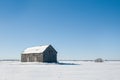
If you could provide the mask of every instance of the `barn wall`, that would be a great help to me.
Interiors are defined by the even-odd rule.
[[[57,53],[52,47],[48,47],[50,48],[47,48],[45,52],[43,54],[43,62],[57,62]]]
[[[31,53],[29,54],[22,54],[21,57],[21,62],[43,62],[43,55],[40,53]]]
[[[27,62],[28,60],[28,54],[22,54],[21,57],[21,62]]]

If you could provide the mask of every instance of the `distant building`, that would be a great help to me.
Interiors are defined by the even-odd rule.
[[[50,45],[47,45],[43,46],[38,46],[25,49],[21,55],[21,62],[57,62],[57,51]]]
[[[101,62],[105,61],[101,58],[97,58],[96,60],[95,58],[95,62]]]

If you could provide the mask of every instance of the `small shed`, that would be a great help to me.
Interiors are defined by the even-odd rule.
[[[101,62],[105,61],[101,58],[97,58],[96,60],[95,58],[95,62]]]
[[[57,62],[57,51],[50,45],[43,45],[45,46],[40,46],[32,47],[25,49],[21,55],[21,62]]]

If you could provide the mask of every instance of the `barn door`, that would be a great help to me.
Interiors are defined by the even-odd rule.
[[[27,58],[27,62],[31,61],[30,60],[28,56]]]
[[[34,61],[37,62],[37,56],[34,56]]]

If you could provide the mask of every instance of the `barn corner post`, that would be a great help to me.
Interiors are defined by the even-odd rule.
[[[21,62],[26,62],[25,59],[25,54],[21,53]]]
[[[23,58],[22,60],[23,56],[21,52],[20,57],[21,55],[21,60],[19,61],[23,62]]]

